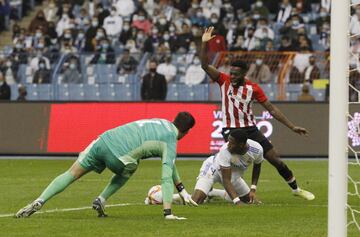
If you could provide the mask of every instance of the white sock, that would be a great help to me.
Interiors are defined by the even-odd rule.
[[[104,198],[101,196],[97,197],[99,198],[102,204],[104,204],[106,202],[105,198]]]
[[[231,199],[225,190],[219,189],[215,189],[215,188],[211,190],[208,194],[209,197],[219,197],[223,199],[228,201],[232,201]]]

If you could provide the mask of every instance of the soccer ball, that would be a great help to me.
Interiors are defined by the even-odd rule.
[[[156,185],[152,187],[151,187],[149,191],[147,196],[148,202],[149,204],[156,205],[162,204],[163,200],[162,194],[161,185]]]

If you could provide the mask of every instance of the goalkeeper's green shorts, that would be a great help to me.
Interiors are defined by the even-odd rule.
[[[115,156],[113,154],[105,143],[100,137],[88,145],[86,149],[80,153],[77,160],[84,169],[90,171],[94,171],[101,174],[106,167],[116,174],[120,175],[123,173],[125,165]]]

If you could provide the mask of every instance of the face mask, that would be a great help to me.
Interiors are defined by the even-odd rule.
[[[140,33],[137,37],[138,40],[140,40],[144,39],[144,36],[141,34]]]
[[[190,7],[194,8],[198,8],[199,6],[199,5],[194,3],[190,5],[192,6]]]
[[[84,37],[84,33],[79,33],[78,36],[79,39],[83,39]]]
[[[191,31],[193,35],[197,35],[198,31],[198,29],[194,28],[192,29],[191,30]]]
[[[98,22],[97,21],[93,21],[92,24],[93,27],[97,27],[98,26]]]
[[[263,61],[261,59],[257,59],[256,61],[256,65],[258,65],[258,66],[262,64]]]
[[[71,34],[64,34],[64,38],[66,39],[70,39],[71,38]]]
[[[325,12],[320,12],[320,17],[324,18],[325,17],[327,16],[327,13]]]
[[[199,65],[200,64],[200,60],[197,58],[195,58],[193,62],[195,65]]]
[[[254,16],[253,14],[253,19],[257,20],[261,17],[260,16],[259,14],[255,14]]]
[[[237,28],[237,25],[235,24],[233,24],[229,27],[234,30]]]
[[[43,35],[42,34],[41,32],[37,32],[35,35],[35,37],[39,38]]]
[[[262,7],[263,6],[263,2],[259,1],[257,2],[256,3],[257,8],[258,7]]]
[[[12,65],[11,61],[7,61],[6,64],[7,67],[11,67]]]
[[[169,34],[164,34],[163,38],[165,39],[163,40],[167,40],[166,41],[170,39],[170,38]]]
[[[40,63],[39,66],[40,69],[44,69],[45,68],[45,64],[44,63]]]
[[[102,44],[102,48],[104,49],[108,49],[109,48],[109,44]]]
[[[144,16],[140,16],[137,18],[141,21],[144,21],[145,19],[145,17]]]
[[[159,22],[161,25],[165,25],[167,22],[165,18],[161,18],[160,20],[159,18]]]
[[[65,21],[66,20],[68,19],[68,15],[67,14],[63,14],[62,17]]]
[[[113,16],[115,16],[117,12],[113,10],[111,12],[112,17]]]
[[[231,13],[228,13],[227,12],[226,17],[231,19],[235,16]]]
[[[196,15],[198,18],[202,17],[202,12],[197,12]]]
[[[130,29],[130,26],[128,25],[124,25],[123,28],[126,32],[127,31]]]
[[[175,31],[175,27],[174,26],[170,26],[169,29],[170,32],[174,32]]]
[[[76,68],[76,64],[72,63],[70,65],[70,69],[75,69]]]
[[[22,44],[16,44],[15,48],[16,47],[18,49],[22,48]]]
[[[44,48],[44,44],[40,43],[41,44],[38,44],[37,48],[42,49]]]
[[[211,23],[215,24],[219,21],[218,20],[217,18],[211,18]]]
[[[96,37],[97,38],[99,39],[105,36],[104,35],[102,32],[97,32]]]
[[[51,43],[54,44],[58,43],[57,42],[57,39],[55,38],[53,39],[51,39]]]
[[[189,51],[194,52],[196,51],[196,47],[192,46],[190,46]]]
[[[159,30],[156,29],[152,30],[152,34],[156,35],[157,33],[158,35],[158,31]]]
[[[293,22],[294,27],[295,26],[299,25],[299,21],[295,20]]]

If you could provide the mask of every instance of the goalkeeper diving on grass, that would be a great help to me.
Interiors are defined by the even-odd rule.
[[[102,134],[88,146],[85,150],[80,153],[78,158],[70,168],[69,170],[54,179],[37,199],[18,211],[15,215],[16,218],[28,217],[42,208],[45,203],[50,199],[67,188],[72,183],[84,175],[91,171],[100,173],[106,168],[110,169],[114,174],[110,182],[99,196],[94,201],[92,205],[93,209],[96,210],[99,217],[106,217],[105,208],[105,201],[123,186],[135,172],[139,164],[140,160],[152,157],[160,157],[162,162],[162,185],[164,203],[163,204],[163,210],[165,219],[172,220],[179,220],[187,218],[174,216],[171,211],[171,207],[172,197],[175,185],[184,203],[190,205],[197,206],[197,203],[192,200],[181,181],[175,164],[177,141],[183,138],[195,124],[195,119],[189,112],[179,112],[173,122],[163,119],[148,119],[140,120],[123,125],[107,131]]]

